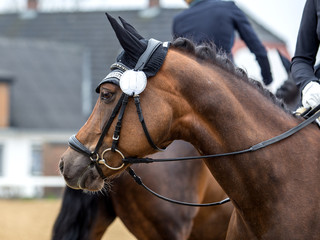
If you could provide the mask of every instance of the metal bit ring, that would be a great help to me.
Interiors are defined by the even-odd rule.
[[[107,152],[113,150],[110,148],[106,148],[108,149],[104,150],[101,156],[101,158],[98,162],[98,163],[103,165],[112,170],[119,170],[123,168],[125,164],[123,163],[118,167],[112,167],[107,164],[104,158],[104,154]],[[116,151],[122,158],[123,159],[125,158],[123,154],[117,149],[115,149],[115,153]]]

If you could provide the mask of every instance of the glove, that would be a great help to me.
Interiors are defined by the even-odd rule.
[[[316,82],[312,81],[309,83],[303,88],[302,93],[302,105],[306,108],[314,108],[320,104],[320,84]]]

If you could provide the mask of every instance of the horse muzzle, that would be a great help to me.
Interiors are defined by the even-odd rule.
[[[68,149],[62,156],[59,163],[59,169],[65,181],[68,186],[74,189],[84,189],[92,191],[97,191],[101,190],[104,186],[104,178],[101,177],[94,163],[86,158],[86,157],[70,149]]]

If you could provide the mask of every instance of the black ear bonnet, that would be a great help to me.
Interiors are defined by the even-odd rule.
[[[123,27],[113,18],[108,14],[106,14],[112,26],[123,49],[124,49],[118,56],[115,63],[110,67],[111,71],[105,78],[101,81],[96,89],[96,92],[99,93],[99,89],[101,84],[109,82],[115,84],[119,86],[119,82],[122,75],[125,71],[132,69],[136,71],[143,71],[147,78],[151,77],[156,75],[163,63],[167,53],[170,44],[167,42],[163,43],[157,40],[150,38],[152,39],[147,40],[140,36],[134,28],[128,23],[124,19],[120,18],[123,25]]]

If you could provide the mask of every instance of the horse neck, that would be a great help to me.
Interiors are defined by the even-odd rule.
[[[172,129],[172,135],[176,138],[180,138],[193,144],[202,155],[208,155],[242,150],[278,135],[297,125],[298,120],[285,111],[279,106],[275,104],[251,84],[215,66],[203,66],[192,59],[174,51],[172,58],[169,53],[163,71],[171,74],[170,81],[174,81],[174,88],[181,99],[180,104],[173,107],[180,115],[176,117]],[[271,153],[263,150],[251,153],[207,160],[206,163],[213,175],[229,196],[233,199],[241,198],[245,202],[251,202],[248,199],[244,200],[243,193],[252,190],[252,194],[247,195],[248,198],[255,196],[256,189],[249,190],[248,184],[257,181],[261,188],[270,183],[269,180],[259,182],[259,174],[265,173],[270,177],[277,175],[274,171],[278,171],[279,161],[274,161],[274,154],[278,154],[278,152]],[[291,164],[289,160],[280,164]],[[179,58],[179,66],[175,60]],[[233,187],[238,186],[236,191]],[[282,150],[277,147],[277,151]]]
[[[180,96],[188,105],[183,109],[187,110],[179,116],[177,123],[175,125],[179,132],[174,134],[176,134],[183,139],[190,142],[200,150],[203,154],[212,154],[218,151],[233,151],[249,147],[257,143],[257,141],[262,141],[275,136],[288,129],[288,127],[296,125],[297,120],[269,99],[250,83],[216,66],[200,64],[195,60],[180,53],[174,52],[180,56],[167,57],[167,59],[175,59],[179,58],[179,66],[173,62],[170,65],[166,60],[167,66],[174,65],[171,71],[172,77],[176,85],[173,89],[178,89]],[[180,105],[177,109],[181,109]]]
[[[173,105],[174,113],[178,111],[180,115],[175,118],[172,130],[172,135],[190,142],[204,155],[236,151],[245,149],[278,135],[297,125],[300,120],[286,112],[258,90],[251,84],[216,66],[203,66],[193,59],[178,52],[173,51],[168,54],[162,70],[172,82],[173,88],[181,100],[181,104]],[[237,209],[235,215],[240,216],[237,220],[245,222],[259,239],[266,231],[276,229],[274,234],[281,233],[282,228],[286,227],[287,213],[298,208],[302,204],[309,205],[308,199],[313,198],[320,193],[315,193],[314,186],[318,186],[320,179],[318,172],[319,160],[320,151],[317,146],[320,141],[317,126],[310,126],[298,134],[266,148],[253,152],[226,157],[207,159],[206,164],[220,185],[232,200],[234,205]],[[300,196],[299,201],[292,201],[296,196]],[[299,226],[300,222],[296,220],[295,227]],[[313,207],[318,206],[316,200]],[[304,149],[309,150],[301,154]],[[173,100],[168,104],[174,104]],[[309,191],[311,185],[313,190]],[[304,220],[308,222],[307,216]]]

